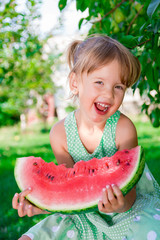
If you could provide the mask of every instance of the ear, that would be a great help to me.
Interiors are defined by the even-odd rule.
[[[69,77],[69,83],[70,89],[73,95],[77,95],[78,93],[78,79],[77,75],[73,72],[72,72]]]

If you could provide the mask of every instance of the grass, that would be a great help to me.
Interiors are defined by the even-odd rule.
[[[19,218],[16,212],[12,207],[12,198],[15,192],[19,192],[18,188],[15,181],[13,172],[16,158],[24,156],[40,156],[47,161],[54,161],[55,163],[55,158],[52,152],[49,142],[49,132],[41,131],[41,126],[36,127],[29,129],[25,134],[21,134],[18,126],[13,127],[7,127],[0,129],[0,140],[1,144],[0,149],[0,182],[1,186],[0,191],[0,207],[1,205],[0,212],[1,216],[0,223],[0,239],[11,239],[15,240],[16,239],[29,228],[39,221],[45,216],[38,216],[31,218],[26,217],[22,218]]]
[[[135,118],[131,119],[133,120],[137,130],[138,136],[138,141],[139,145],[143,146],[143,147],[145,151],[145,158],[148,165],[153,175],[160,185],[160,176],[159,172],[160,166],[160,127],[158,128],[153,128],[150,122],[146,117],[142,116],[140,117]]]
[[[0,224],[0,239],[15,240],[19,238],[21,234],[28,230],[29,228],[45,217],[40,215],[30,218],[26,217],[22,218],[18,217],[16,210],[12,209],[12,198],[15,192],[19,191],[14,178],[14,167],[16,158],[24,156],[41,156],[44,160],[48,161],[52,161],[56,162],[55,158],[52,152],[49,142],[49,131],[41,131],[43,126],[40,125],[36,126],[32,126],[27,132],[22,134],[20,131],[19,126],[9,127],[5,127],[0,129],[0,140],[1,144],[0,149],[0,185],[1,183],[0,192],[0,217],[1,215]],[[159,173],[160,165],[160,128],[156,129],[151,126],[150,122],[143,119],[143,117],[132,118],[136,126],[138,134],[139,144],[143,146],[145,150],[146,158],[148,165],[157,181],[160,183],[160,177]]]

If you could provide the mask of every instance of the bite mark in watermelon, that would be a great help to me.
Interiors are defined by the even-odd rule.
[[[39,157],[25,157],[16,159],[15,172],[15,178],[19,187],[22,191],[29,187],[33,188],[32,191],[27,197],[28,200],[40,208],[55,212],[73,213],[83,211],[91,211],[98,207],[97,205],[102,193],[102,189],[107,185],[116,184],[125,196],[136,184],[142,175],[145,163],[144,156],[144,152],[142,146],[138,146],[129,150],[117,151],[113,156],[100,159],[94,158],[86,162],[82,161],[76,162],[73,168],[67,168],[62,164],[57,166],[53,162],[47,163]]]

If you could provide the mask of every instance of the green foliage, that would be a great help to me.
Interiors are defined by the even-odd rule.
[[[76,107],[72,105],[68,105],[65,109],[66,113],[70,113],[76,109]]]
[[[67,0],[61,0],[59,1],[59,5],[58,5],[60,10],[63,10],[65,7],[67,3]]]
[[[148,5],[147,13],[149,17],[153,17],[152,16],[160,3],[160,1],[158,0],[152,0],[149,6]]]
[[[41,2],[40,0],[25,0],[25,7],[23,10],[19,10],[18,1],[14,0],[8,0],[0,3],[0,63],[1,61],[0,68],[0,125],[12,124],[14,121],[18,121],[21,113],[27,112],[27,109],[36,105],[38,95],[42,95],[48,92],[54,93],[55,87],[51,78],[52,70],[51,68],[55,63],[57,56],[44,54],[44,46],[48,39],[40,39],[36,28],[38,28],[36,22],[40,17],[39,10]]]
[[[158,119],[160,114],[158,110],[160,102],[160,89],[159,85],[160,81],[160,0],[148,0],[144,1],[140,0],[135,1],[129,0],[111,0],[107,1],[103,0],[76,0],[77,10],[83,11],[88,9],[88,15],[86,18],[82,18],[79,22],[79,28],[81,28],[83,24],[89,22],[92,24],[89,30],[88,35],[97,33],[106,34],[116,39],[130,49],[134,55],[138,57],[141,63],[142,69],[141,76],[139,80],[133,87],[133,89],[139,88],[141,96],[144,100],[144,105],[143,103],[142,110],[149,116],[154,127],[160,126],[159,120],[157,120],[155,125],[153,118]]]

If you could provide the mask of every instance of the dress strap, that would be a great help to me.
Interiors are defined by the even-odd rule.
[[[102,146],[103,156],[107,156],[109,157],[113,155],[114,155],[117,150],[115,139],[116,137],[116,129],[118,121],[120,117],[120,111],[116,111],[109,119],[107,119],[106,125],[104,130],[101,142],[102,142]]]
[[[75,162],[76,162],[80,160],[79,158],[81,154],[82,155],[84,156],[85,154],[84,150],[81,145],[83,145],[82,144],[79,137],[78,132],[75,116],[75,111],[73,111],[67,116],[64,123],[67,139],[67,145],[69,154],[70,154]],[[83,160],[85,160],[84,158]],[[81,159],[82,161],[82,158]]]

